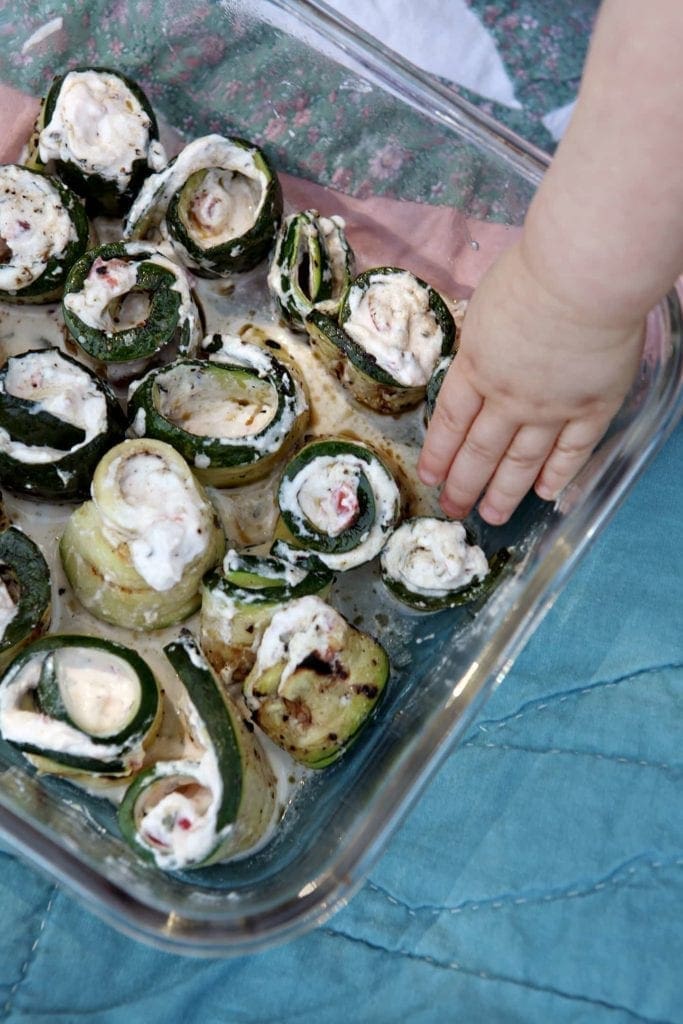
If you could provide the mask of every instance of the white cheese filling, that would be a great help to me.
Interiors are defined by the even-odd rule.
[[[303,661],[312,654],[325,661],[331,661],[337,653],[343,649],[348,629],[348,625],[342,616],[317,596],[306,596],[294,600],[275,614],[265,631],[258,649],[256,663],[253,673],[257,677],[272,667],[284,662],[283,668],[278,685],[278,691]]]
[[[18,607],[14,602],[4,582],[0,578],[0,641],[3,639],[8,626],[14,619],[18,611]]]
[[[316,552],[316,557],[332,570],[346,571],[374,558],[381,550],[397,516],[400,503],[400,494],[394,479],[374,456],[367,462],[350,453],[332,456],[322,455],[310,460],[293,479],[284,478],[279,489],[278,500],[281,511],[290,513],[297,523],[301,541],[305,545],[307,536],[314,536],[306,526],[301,500],[302,496],[315,526],[315,519],[322,524],[327,518],[334,528],[339,527],[338,532],[330,536],[339,536],[357,518],[353,512],[353,481],[359,479],[361,472],[367,477],[375,502],[375,517],[373,523],[360,539],[358,544],[352,551],[336,554]],[[344,487],[330,493],[330,498],[317,502],[316,495],[325,489],[325,482],[333,478],[344,482]]]
[[[408,271],[400,273],[375,275],[367,290],[353,284],[348,294],[349,316],[342,327],[353,340],[377,360],[378,365],[404,386],[425,386],[440,356],[443,343],[443,332],[433,312],[429,307],[429,293]]]
[[[262,200],[262,190],[259,183],[239,172],[212,167],[207,172],[189,205],[188,214],[188,225],[193,241],[204,249],[213,247],[242,236],[254,226]]]
[[[302,472],[303,479],[297,495],[300,510],[315,528],[328,536],[337,537],[357,519],[359,511],[359,505],[357,493],[360,474],[360,466],[338,460],[331,460],[329,467],[324,475],[319,472],[306,474]]]
[[[136,97],[119,77],[110,73],[88,70],[70,72],[64,79],[49,123],[42,129],[39,139],[39,155],[43,162],[54,159],[75,163],[86,175],[97,174],[116,185],[122,193],[130,182],[134,161],[147,158],[151,120]],[[158,146],[154,150],[153,160],[157,165],[163,157]]]
[[[240,553],[233,549],[229,549],[224,558],[222,567],[224,574],[240,571],[254,572],[265,578],[276,580],[290,587],[294,587],[301,583],[308,575],[307,571],[291,565],[283,560],[278,560],[278,567],[274,568],[263,562],[253,569],[245,567],[242,562]]]
[[[428,596],[443,596],[470,583],[475,579],[483,579],[489,572],[487,559],[480,547],[468,544],[465,529],[460,522],[424,517],[403,523],[390,537],[381,555],[382,569],[389,577],[401,583],[411,592]]]
[[[107,429],[107,409],[105,397],[87,372],[62,358],[58,351],[49,349],[10,359],[4,383],[0,383],[0,389],[12,396],[36,402],[36,408],[83,429],[85,433],[85,440],[70,450],[75,452]],[[8,432],[0,427],[0,449],[15,460],[32,464],[41,464],[58,461],[64,458],[66,452],[48,447],[32,446],[12,441]]]
[[[205,502],[188,472],[188,479],[182,476],[158,454],[150,452],[116,457],[108,468],[105,488],[108,494],[117,496],[104,507],[98,501],[94,490],[93,495],[102,519],[104,536],[114,546],[126,542],[134,568],[151,588],[160,592],[169,590],[182,579],[185,569],[204,552],[209,536]]]
[[[28,695],[38,687],[43,662],[48,655],[47,651],[43,656],[33,657],[13,673],[11,668],[0,689],[0,732],[5,740],[21,744],[29,744],[45,751],[53,751],[68,755],[94,758],[103,761],[119,757],[121,747],[115,744],[96,743],[82,732],[67,723],[23,706]],[[137,756],[138,750],[132,756]]]
[[[104,737],[116,735],[133,719],[140,706],[141,692],[139,679],[132,666],[123,659],[105,650],[71,647],[63,647],[53,653],[55,675],[63,702],[69,716],[81,729],[96,737]]]
[[[22,167],[8,165],[0,168],[0,290],[12,293],[29,286],[43,274],[50,259],[62,253],[69,242],[76,241],[77,233],[68,211],[64,208],[60,195],[48,178],[33,173]]]

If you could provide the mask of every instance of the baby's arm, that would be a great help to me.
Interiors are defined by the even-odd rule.
[[[543,498],[553,498],[587,460],[632,383],[640,358],[644,317],[683,271],[683,12],[681,0],[657,0],[649,6],[638,0],[604,0],[590,49],[576,110],[567,132],[529,210],[521,240],[495,263],[475,292],[464,323],[460,349],[443,385],[418,465],[424,483],[444,483],[441,500],[445,513],[459,518],[467,514],[485,488],[479,514],[493,524],[506,521],[530,486]]]

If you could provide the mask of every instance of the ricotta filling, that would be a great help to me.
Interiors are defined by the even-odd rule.
[[[104,395],[86,371],[63,359],[57,350],[30,352],[22,357],[10,358],[4,382],[0,382],[0,391],[18,398],[27,399],[36,403],[36,410],[42,410],[85,431],[85,440],[71,449],[72,453],[89,443],[107,428],[107,407]],[[59,461],[65,457],[65,452],[50,447],[32,446],[13,441],[7,431],[0,427],[0,449],[13,459],[30,464],[42,464]]]
[[[77,239],[77,232],[70,216],[63,204],[59,193],[48,178],[35,174],[22,167],[7,165],[0,170],[0,290],[12,293],[29,286],[45,272],[50,259],[61,254],[69,243]]]
[[[78,729],[61,720],[52,718],[38,711],[28,709],[24,706],[27,696],[38,687],[43,663],[49,652],[41,656],[32,658],[13,673],[11,668],[0,689],[0,732],[6,741],[33,746],[48,753],[52,751],[74,756],[91,757],[103,762],[120,756],[121,748],[118,744],[96,743]]]
[[[332,460],[324,476],[319,471],[311,473],[302,473],[303,479],[297,495],[299,506],[308,521],[318,530],[328,536],[337,537],[356,521],[359,513],[358,489],[360,470],[358,466],[337,460]]]
[[[263,431],[272,420],[277,410],[277,394],[274,387],[267,382],[256,379],[252,386],[230,385],[230,372],[218,373],[198,368],[178,367],[163,374],[157,381],[157,403],[160,414],[184,430],[197,436],[222,439],[248,438]]]
[[[456,521],[446,521],[428,517],[403,523],[390,537],[381,555],[382,568],[388,577],[401,583],[411,592],[428,596],[444,596],[470,583],[475,579],[482,579],[488,574],[489,568],[487,559],[480,547],[468,543],[465,529],[461,523]]]
[[[205,503],[192,478],[185,479],[158,454],[150,452],[116,457],[108,468],[105,489],[116,496],[105,508],[92,493],[102,519],[104,537],[115,547],[122,543],[127,544],[133,566],[145,582],[153,589],[160,592],[169,590],[182,579],[185,569],[205,551],[208,537]]]
[[[212,167],[207,172],[189,205],[188,214],[188,228],[194,242],[204,249],[215,247],[242,236],[254,226],[262,199],[262,190],[259,183],[237,171]]]
[[[53,653],[55,675],[62,700],[69,716],[78,726],[92,736],[103,737],[116,735],[132,720],[140,707],[141,691],[139,679],[133,668],[123,659],[103,650],[83,648],[63,647]]]
[[[443,343],[443,333],[433,312],[429,307],[429,291],[408,272],[376,275],[366,290],[354,284],[348,294],[349,315],[343,326],[348,335],[377,361],[378,365],[392,376],[399,384],[410,387],[425,386],[440,356]]]
[[[344,647],[348,626],[344,618],[323,600],[315,596],[306,596],[292,601],[284,608],[276,612],[263,634],[258,650],[253,675],[257,677],[276,665],[284,663],[278,686],[278,693],[289,678],[307,657],[313,655],[329,663]],[[252,702],[260,703],[252,694]]]
[[[175,278],[170,290],[178,292],[180,299],[177,316],[179,328],[188,322],[190,326],[188,348],[198,343],[201,332],[201,325],[185,271],[161,253],[151,250],[143,243],[130,242],[125,245],[126,254],[132,259],[117,257],[106,260],[99,256],[94,261],[80,291],[67,293],[64,298],[64,305],[88,327],[111,334],[123,331],[142,323],[147,319],[149,311],[149,299],[143,294],[130,294],[137,284],[139,268],[143,262],[153,263],[171,272]],[[126,296],[126,312],[123,319],[119,308],[116,323],[109,307],[113,301]]]
[[[129,184],[135,160],[146,159],[150,141],[151,120],[136,97],[119,77],[108,72],[73,71],[66,75],[60,89],[50,121],[41,131],[39,139],[39,155],[43,162],[53,159],[74,163],[86,175],[97,175],[115,183],[121,193]],[[153,160],[158,164],[162,158],[157,146]]]
[[[320,523],[329,518],[333,528],[339,528],[337,534],[328,534],[338,536],[357,518],[353,513],[353,481],[363,473],[369,482],[375,504],[375,518],[371,526],[359,539],[357,546],[351,551],[335,554],[316,552],[316,557],[331,570],[346,571],[374,558],[381,550],[396,518],[400,504],[400,497],[397,485],[378,459],[373,457],[367,462],[350,453],[333,456],[319,456],[311,460],[292,479],[284,477],[279,488],[278,500],[281,511],[289,513],[297,523],[301,541],[305,546],[306,538],[314,536],[307,527],[300,501],[301,492],[309,510]],[[337,497],[333,496],[316,507],[317,480],[328,480],[332,472],[339,481],[345,481],[344,488]],[[289,554],[296,559],[296,553],[293,549]]]
[[[7,628],[17,614],[18,607],[14,602],[4,581],[0,578],[0,642],[4,638]]]

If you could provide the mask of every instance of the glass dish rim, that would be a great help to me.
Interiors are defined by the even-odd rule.
[[[680,305],[675,290],[666,299],[678,370],[661,389],[665,415],[653,433],[651,422],[634,422],[626,429],[630,444],[611,452],[593,473],[591,499],[549,528],[541,554],[536,550],[516,580],[516,598],[525,612],[505,619],[506,630],[455,686],[437,722],[433,712],[427,729],[397,769],[364,809],[363,819],[346,837],[333,868],[304,886],[299,893],[249,920],[234,909],[205,918],[182,916],[140,902],[31,822],[23,819],[0,787],[0,834],[6,842],[120,931],[171,952],[207,956],[241,956],[286,941],[325,921],[358,890],[379,853],[493,689],[502,681],[515,659],[568,580],[590,542],[609,520],[634,482],[665,441],[683,413],[683,340]],[[292,15],[342,49],[372,77],[404,101],[421,108],[429,101],[429,112],[472,141],[501,157],[530,181],[538,183],[550,157],[439,84],[317,0],[268,0],[270,5]],[[599,505],[599,489],[609,492],[608,501]],[[451,639],[444,656],[454,648]]]

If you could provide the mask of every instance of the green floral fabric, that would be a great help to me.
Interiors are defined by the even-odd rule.
[[[359,196],[377,194],[433,203],[457,204],[468,216],[519,221],[528,203],[532,188],[502,164],[389,95],[383,95],[348,69],[321,58],[308,47],[242,12],[250,7],[203,3],[108,0],[82,0],[67,4],[49,0],[20,5],[0,0],[0,35],[12,44],[2,48],[0,80],[31,92],[45,92],[54,74],[83,63],[116,66],[140,82],[160,115],[190,138],[210,132],[242,135],[263,146],[279,168]],[[572,98],[584,59],[587,34],[596,6],[595,0],[581,0],[568,14],[560,0],[520,0],[496,4],[470,0],[470,5],[491,32],[525,109],[514,111],[467,93],[466,97],[542,147],[551,148],[552,141],[541,121],[544,112]],[[60,15],[64,28],[29,47],[22,46],[39,28]]]

